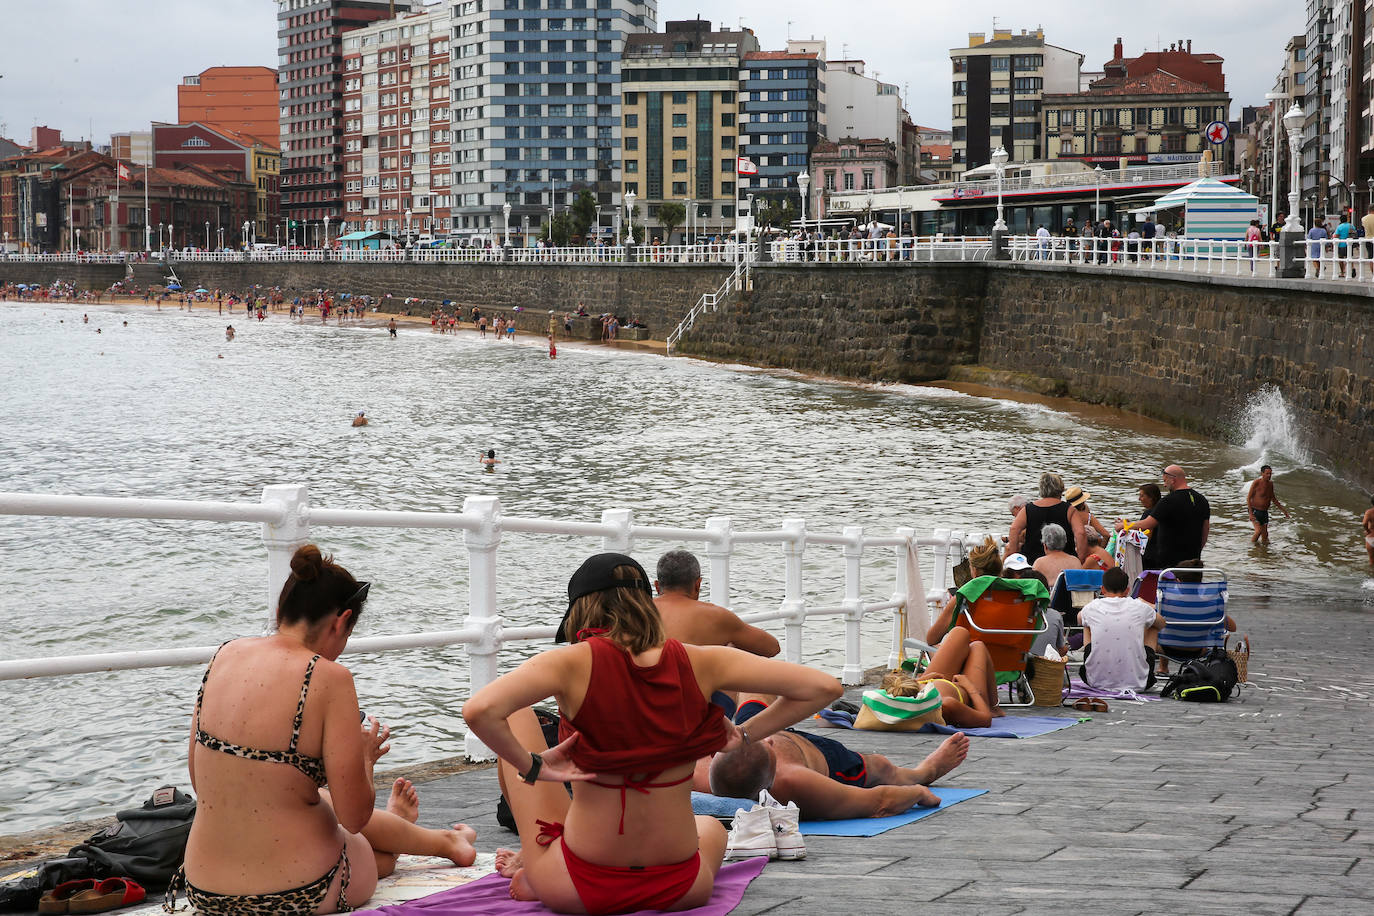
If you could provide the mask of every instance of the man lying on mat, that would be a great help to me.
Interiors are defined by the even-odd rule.
[[[755,736],[698,763],[694,777],[694,789],[730,798],[755,798],[765,788],[781,803],[795,802],[805,820],[826,820],[888,816],[904,812],[915,806],[934,807],[940,803],[938,797],[926,787],[957,767],[966,757],[970,740],[961,733],[950,736],[915,768],[899,767],[882,755],[857,753],[838,741],[788,728],[762,738]],[[734,720],[744,734],[751,732],[748,722],[773,702],[772,696],[753,694],[743,696]]]

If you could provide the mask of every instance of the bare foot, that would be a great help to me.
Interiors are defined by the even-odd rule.
[[[497,873],[506,878],[514,878],[517,873],[523,869],[523,858],[521,850],[513,850],[506,848],[498,848],[495,853],[495,866]]]
[[[476,834],[473,829],[464,824],[456,824],[453,829],[436,831],[442,836],[442,851],[437,854],[449,858],[456,865],[463,867],[471,866],[476,859],[476,852],[473,844]]]
[[[922,782],[927,785],[938,780],[965,761],[971,741],[964,733],[960,732],[946,738],[935,751],[928,755],[919,768],[929,777]]]
[[[386,806],[386,810],[412,823],[416,823],[418,819],[418,794],[411,782],[404,778],[397,778],[393,784],[390,796]]]
[[[526,876],[527,870],[523,867],[518,869],[512,877],[509,892],[511,899],[525,901],[538,901],[538,897],[535,893]]]

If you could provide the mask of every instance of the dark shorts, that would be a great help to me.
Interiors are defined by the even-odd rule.
[[[788,728],[787,732],[807,740],[822,754],[830,777],[841,784],[863,786],[866,780],[866,765],[861,755],[835,740]],[[768,707],[758,700],[750,700],[740,705],[734,717],[735,724],[742,724]]]
[[[1269,523],[1269,511],[1264,509],[1251,509],[1254,521],[1261,526],[1267,526]]]

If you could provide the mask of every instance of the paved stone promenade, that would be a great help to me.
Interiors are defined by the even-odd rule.
[[[808,859],[794,863],[772,862],[751,886],[736,914],[990,914],[1070,912],[1074,914],[1374,913],[1374,711],[1374,608],[1293,608],[1235,598],[1231,610],[1256,644],[1251,687],[1227,705],[1204,705],[1165,700],[1140,705],[1120,704],[1080,725],[1028,740],[974,739],[969,759],[944,784],[989,790],[988,794],[875,838],[808,837]],[[422,784],[422,819],[437,826],[445,816],[475,825],[483,850],[515,839],[494,822],[495,772],[487,768]],[[936,744],[938,736],[826,730],[858,750],[885,753],[899,763],[914,764]]]
[[[1370,606],[1295,605],[1233,598],[1231,611],[1256,644],[1251,687],[1227,705],[1201,705],[1165,700],[1137,705],[1113,702],[1111,711],[1068,729],[1025,740],[974,738],[969,760],[943,784],[989,790],[988,794],[874,838],[809,837],[806,861],[770,863],[746,894],[736,914],[980,914],[1040,913],[1107,914],[1374,914],[1374,711],[1374,602]],[[477,828],[482,852],[516,840],[495,823],[496,777],[491,767],[421,782],[421,822],[433,826],[464,820]],[[937,736],[827,730],[860,751],[884,753],[903,764],[914,764],[940,740]],[[1074,715],[1073,711],[1033,709],[1028,713]]]

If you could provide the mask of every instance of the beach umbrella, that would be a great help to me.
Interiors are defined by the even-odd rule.
[[[210,291],[204,287],[200,287],[196,289],[195,288],[194,292],[200,294],[207,293]]]

